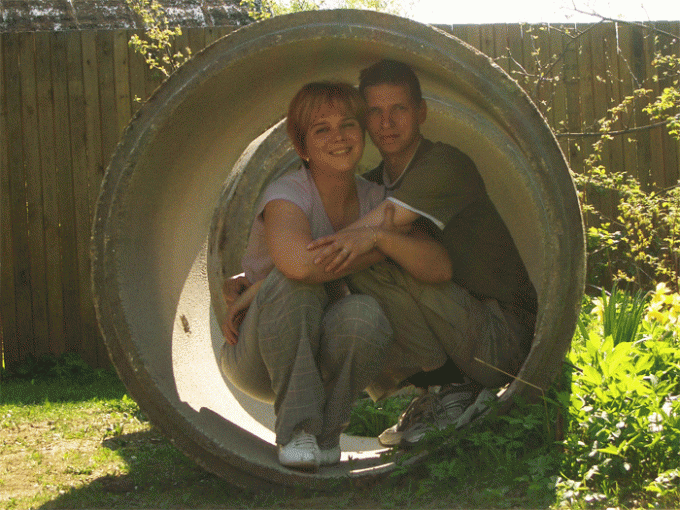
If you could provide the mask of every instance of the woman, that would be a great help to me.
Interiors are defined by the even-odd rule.
[[[310,470],[340,461],[339,436],[348,423],[352,404],[358,395],[379,372],[392,338],[391,328],[376,301],[369,296],[348,294],[340,278],[390,257],[410,271],[427,274],[433,258],[446,257],[446,253],[437,243],[404,235],[391,229],[389,213],[380,228],[365,228],[364,241],[372,243],[373,249],[354,260],[341,272],[325,270],[326,265],[335,267],[344,254],[334,254],[327,264],[318,264],[318,255],[306,248],[313,240],[346,227],[378,205],[384,197],[384,189],[355,176],[364,148],[364,102],[357,90],[345,83],[313,83],[303,86],[290,103],[287,124],[288,133],[303,163],[300,169],[284,175],[267,188],[258,208],[243,262],[246,277],[236,277],[225,282],[225,297],[229,308],[223,329],[226,340],[222,352],[221,367],[225,375],[244,392],[263,401],[273,402],[276,416],[275,428],[279,460],[285,466]]]

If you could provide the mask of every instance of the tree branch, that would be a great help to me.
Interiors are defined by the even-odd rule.
[[[631,133],[650,130],[668,125],[672,119],[669,120],[638,127],[628,128],[623,130],[604,132],[595,132],[563,133],[555,133],[555,137],[561,138],[565,137],[572,138],[576,138],[599,137],[608,135],[611,136],[618,136]]]

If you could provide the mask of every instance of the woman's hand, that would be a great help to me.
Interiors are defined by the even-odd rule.
[[[261,280],[252,285],[248,281],[248,286],[243,289],[231,303],[228,302],[225,320],[221,328],[226,341],[232,346],[237,344],[238,340],[239,329],[245,317],[249,307],[261,285],[263,280]]]
[[[332,235],[312,242],[308,247],[309,250],[321,249],[314,260],[314,264],[324,267],[325,272],[340,272],[348,266],[355,259],[360,255],[371,251],[376,245],[378,232],[375,227],[363,227],[355,229],[343,230]]]
[[[393,204],[387,204],[381,224],[377,227],[368,225],[350,229],[345,229],[328,236],[317,239],[308,245],[309,250],[320,250],[314,260],[315,264],[323,266],[326,272],[340,272],[347,268],[357,257],[379,247],[379,239],[384,233],[401,230],[394,226],[394,214],[395,210]]]

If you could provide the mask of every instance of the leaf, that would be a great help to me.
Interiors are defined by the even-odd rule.
[[[601,453],[619,456],[621,456],[619,449],[615,446],[611,444],[610,444],[603,448],[598,448],[597,451]]]

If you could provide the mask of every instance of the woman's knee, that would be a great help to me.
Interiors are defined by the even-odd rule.
[[[328,298],[326,290],[322,284],[314,284],[302,282],[290,279],[283,275],[278,269],[274,268],[268,275],[258,293],[257,297],[257,301],[260,306],[266,303],[270,303],[278,301],[285,301],[293,299],[297,302],[312,302],[319,303],[322,307],[326,305]]]
[[[334,351],[345,353],[353,349],[360,349],[364,351],[383,351],[393,342],[393,332],[390,324],[377,301],[372,297],[364,295],[350,295],[335,303],[328,310],[324,318],[324,332],[328,342],[335,342]]]

